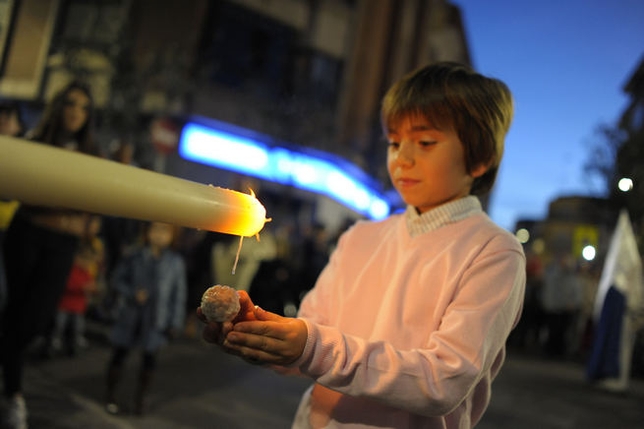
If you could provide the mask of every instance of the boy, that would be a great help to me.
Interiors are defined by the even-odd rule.
[[[501,81],[485,77],[460,64],[440,63],[417,70],[396,83],[385,95],[381,111],[383,128],[389,142],[387,162],[391,181],[407,205],[406,211],[380,222],[359,222],[341,237],[337,247],[314,287],[303,300],[297,319],[284,318],[254,307],[247,294],[240,293],[242,309],[237,319],[225,325],[209,324],[203,337],[254,363],[270,364],[276,371],[298,373],[313,379],[316,383],[303,395],[293,428],[472,428],[481,418],[490,400],[490,386],[505,358],[505,340],[519,319],[525,284],[525,257],[515,236],[495,225],[482,210],[476,195],[487,192],[493,184],[502,156],[504,139],[512,117],[512,96]]]

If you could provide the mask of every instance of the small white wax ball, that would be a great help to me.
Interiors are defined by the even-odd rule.
[[[206,290],[203,295],[201,301],[201,310],[209,322],[222,322],[234,320],[240,310],[240,304],[238,292],[234,288],[224,285],[214,285]]]

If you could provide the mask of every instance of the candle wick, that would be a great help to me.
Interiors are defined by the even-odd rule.
[[[236,274],[235,273],[239,258],[242,246],[243,238],[243,236],[240,236],[240,238],[237,252],[232,271],[232,275]]]

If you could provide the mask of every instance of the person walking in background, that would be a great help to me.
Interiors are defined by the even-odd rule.
[[[66,286],[66,282],[81,238],[87,230],[88,214],[61,208],[50,208],[21,204],[12,220],[6,233],[4,247],[8,295],[0,343],[0,356],[3,368],[4,398],[1,414],[6,426],[12,428],[27,428],[27,410],[22,390],[22,382],[25,350],[33,339],[50,328],[61,296]],[[94,155],[99,155],[94,140],[94,103],[89,87],[80,82],[74,81],[58,92],[47,106],[42,119],[34,130],[28,134],[30,139],[44,144]]]
[[[59,302],[53,333],[49,345],[52,354],[59,352],[65,347],[69,355],[73,356],[80,350],[87,348],[88,344],[85,335],[85,317],[91,297],[98,293],[104,252],[102,240],[97,236],[101,226],[101,216],[93,216],[88,225],[88,233],[79,247],[67,281],[67,286]]]
[[[300,301],[304,294],[313,287],[319,275],[328,262],[329,256],[329,239],[326,227],[322,224],[318,223],[314,223],[310,228],[305,235],[301,250],[302,254],[301,271],[299,275],[301,289],[298,294],[298,300],[296,304],[299,306]]]
[[[3,245],[5,232],[13,216],[19,205],[19,202],[15,200],[8,200],[0,199],[0,331],[2,316],[6,302],[6,281],[4,265]],[[20,137],[24,134],[25,128],[21,113],[20,106],[16,103],[5,102],[0,104],[0,135],[6,135],[12,137]]]
[[[241,311],[233,322],[206,324],[203,338],[252,363],[269,365],[278,372],[305,375],[315,382],[305,393],[295,416],[293,428],[472,428],[479,422],[489,403],[492,383],[504,362],[507,338],[520,317],[526,279],[525,256],[517,237],[490,221],[476,196],[488,192],[495,180],[513,111],[511,94],[506,85],[457,63],[436,63],[408,74],[388,91],[382,103],[382,125],[388,141],[387,167],[392,183],[407,205],[406,211],[379,222],[359,221],[344,233],[312,290],[304,297],[297,318],[282,317],[254,306],[247,294],[240,290]]]
[[[572,345],[576,345],[577,341],[571,337],[575,334],[576,319],[582,304],[582,286],[576,271],[575,262],[571,255],[559,253],[547,265],[544,272],[544,280],[542,294],[542,304],[545,314],[545,321],[547,329],[547,337],[545,345],[545,352],[547,356],[557,358],[567,357]]]
[[[186,311],[186,317],[184,331],[185,337],[194,338],[197,336],[197,331],[200,327],[199,321],[196,315],[196,309],[205,290],[213,284],[211,250],[219,234],[214,232],[192,229],[184,229],[181,235],[181,244],[178,249],[184,260],[186,265],[187,288]]]
[[[2,315],[7,298],[7,283],[4,270],[4,256],[2,251],[5,232],[14,214],[18,208],[19,202],[15,200],[8,200],[0,199],[0,320],[2,320]],[[4,102],[0,104],[0,135],[15,137],[20,137],[25,131],[25,125],[22,118],[20,107],[17,103]]]
[[[105,273],[108,277],[119,260],[127,253],[138,244],[136,240],[140,239],[142,226],[145,222],[135,219],[111,216],[103,216],[101,234],[106,248],[105,263]],[[117,162],[127,165],[139,167],[134,159],[135,147],[129,140],[119,140],[114,142],[109,158]]]
[[[542,346],[540,342],[541,333],[544,323],[544,313],[541,300],[543,280],[543,268],[541,260],[541,256],[531,249],[526,249],[526,288],[521,319],[509,338],[509,344],[527,352],[540,351]]]
[[[140,244],[143,229],[145,222],[141,220],[107,215],[102,216],[100,235],[105,249],[105,255],[102,269],[104,278],[108,279],[118,262]],[[90,308],[91,318],[109,328],[115,320],[118,304],[118,293],[107,284],[105,288],[100,290]],[[135,146],[129,139],[117,139],[110,144],[109,159],[127,165],[139,167],[134,158]]]
[[[180,254],[171,248],[176,234],[176,227],[164,223],[152,222],[147,226],[145,244],[124,257],[116,266],[111,279],[112,286],[120,295],[121,306],[114,324],[111,338],[113,349],[107,370],[107,383],[106,410],[113,415],[120,411],[116,395],[116,388],[122,377],[124,364],[131,349],[142,348],[142,357],[135,396],[134,413],[143,414],[145,397],[150,385],[156,366],[158,350],[170,339],[180,332],[184,325],[185,304],[187,291],[185,264]]]

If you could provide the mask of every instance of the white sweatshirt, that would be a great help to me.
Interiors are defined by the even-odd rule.
[[[315,380],[316,384],[305,394],[293,427],[343,428],[470,428],[479,421],[490,401],[490,386],[505,358],[505,340],[519,319],[525,286],[525,259],[521,246],[511,233],[495,225],[482,210],[478,198],[470,196],[444,205],[419,216],[413,208],[380,222],[359,222],[342,236],[327,266],[301,304],[299,316],[308,326],[308,338],[304,353],[291,367]]]

